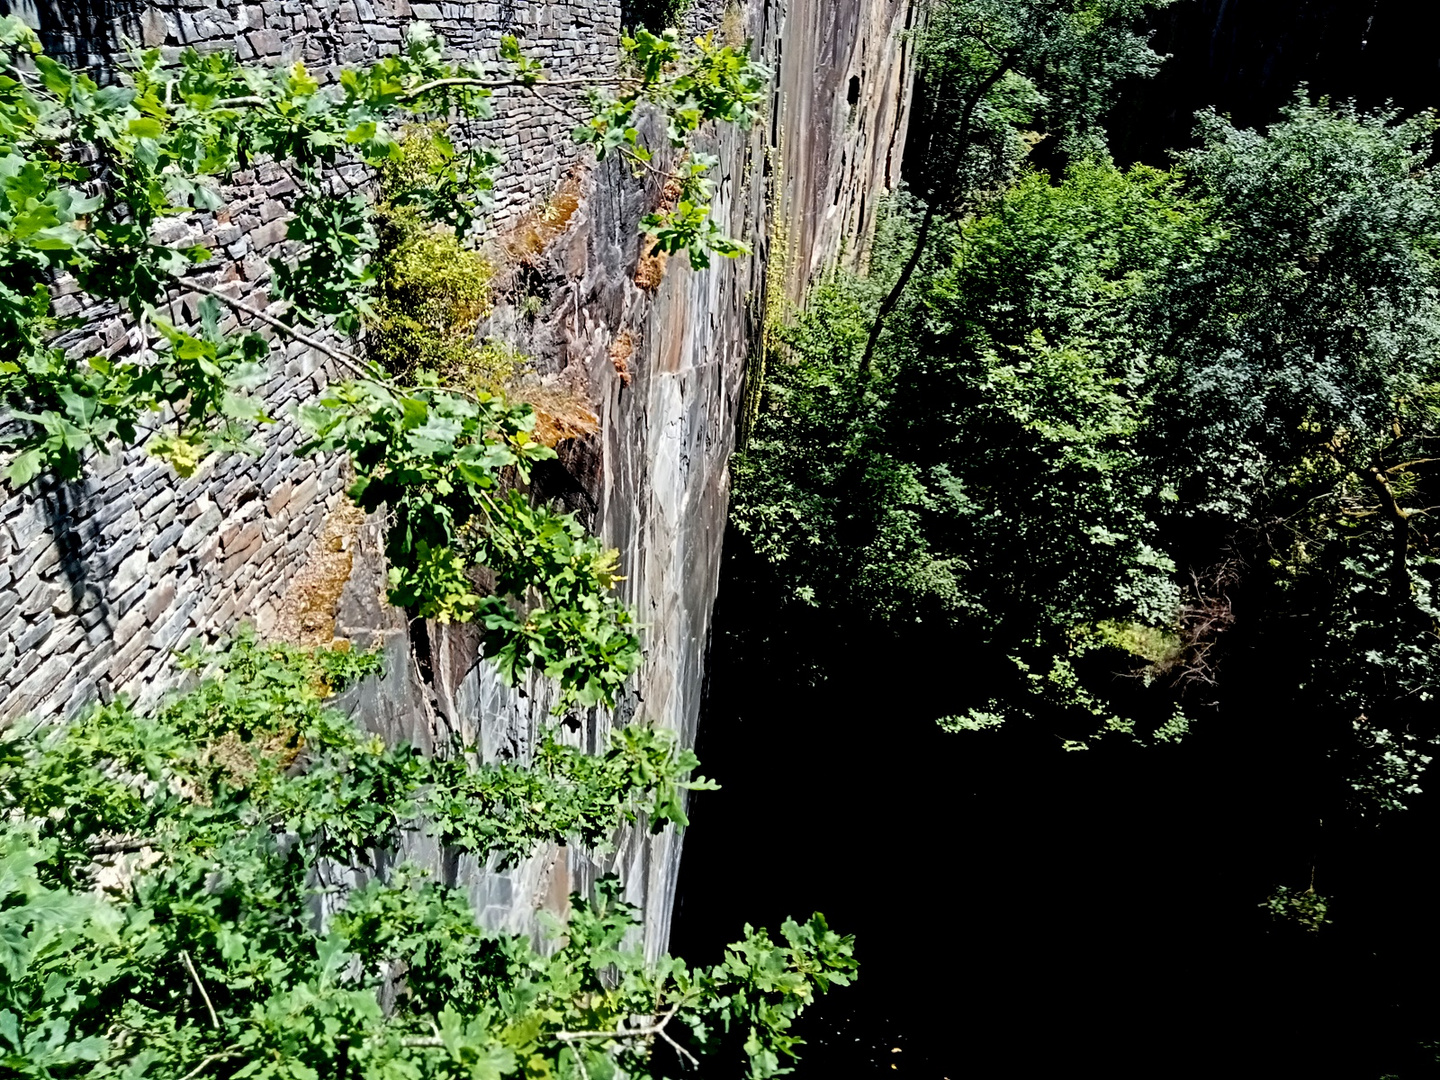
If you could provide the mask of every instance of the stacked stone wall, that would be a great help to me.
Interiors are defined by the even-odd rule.
[[[612,72],[620,33],[620,0],[490,0],[486,2],[411,3],[407,0],[264,0],[258,4],[228,0],[165,0],[149,5],[128,0],[45,0],[30,10],[47,50],[74,64],[93,67],[102,78],[111,77],[126,42],[158,48],[171,59],[187,46],[202,50],[231,49],[245,63],[287,65],[300,62],[323,79],[337,64],[360,65],[399,51],[407,25],[426,21],[446,39],[453,57],[493,61],[503,34],[519,37],[524,52],[564,79]],[[494,119],[475,124],[474,137],[503,151],[508,162],[496,184],[496,216],[501,222],[547,196],[578,156],[569,136],[574,123],[563,111],[541,101],[527,90],[501,90],[494,95]],[[581,90],[549,97],[563,106],[574,104]]]
[[[910,0],[695,0],[687,17],[690,30],[717,21],[755,42],[756,55],[777,77],[764,124],[705,133],[704,148],[718,156],[714,215],[752,254],[697,273],[683,259],[653,260],[643,248],[637,224],[663,197],[660,178],[636,175],[616,158],[574,174],[581,198],[562,236],[523,267],[528,315],[517,290],[499,298],[488,332],[504,333],[537,357],[544,372],[583,392],[600,420],[599,433],[565,448],[563,496],[621,556],[623,597],[644,625],[645,660],[614,716],[594,710],[570,737],[599,748],[611,725],[638,719],[695,740],[729,493],[729,466],[747,363],[763,333],[771,289],[799,298],[808,277],[863,245],[874,197],[895,182],[908,98],[908,58],[896,39],[909,20]],[[276,433],[261,459],[219,458],[185,481],[136,450],[93,464],[84,481],[6,497],[0,503],[0,723],[23,712],[58,716],[91,696],[125,690],[152,697],[167,685],[171,648],[227,632],[243,617],[265,624],[303,574],[345,482],[337,462],[294,458],[294,434]],[[160,48],[235,46],[247,59],[302,60],[315,70],[397,49],[405,22],[427,18],[461,54],[492,50],[503,33],[514,33],[559,76],[596,73],[611,62],[622,18],[617,0],[508,0],[373,7],[367,0],[278,0],[255,4],[171,0],[149,8],[114,0],[87,0],[90,7],[37,10],[51,48],[88,63],[111,55],[121,34]],[[426,748],[457,732],[488,759],[527,757],[540,728],[552,722],[553,687],[536,675],[519,693],[480,659],[476,629],[413,624],[379,601],[385,575],[377,522],[359,530],[354,566],[337,614],[342,633],[372,631],[391,659],[384,682],[362,685],[351,705],[372,729]],[[605,856],[549,846],[509,871],[412,852],[468,894],[488,925],[533,931],[539,908],[558,911],[599,872],[620,872],[629,899],[645,911],[644,942],[652,955],[666,947],[682,842],[677,831],[626,827]],[[202,242],[225,256],[199,280],[259,308],[266,305],[267,258],[281,240],[289,180],[274,168],[238,178],[228,214],[175,223],[170,242]],[[547,196],[578,160],[568,137],[571,121],[528,97],[496,97],[496,116],[474,132],[509,155],[497,224]],[[273,415],[314,393],[328,377],[322,359],[304,347],[285,346],[264,393]],[[137,347],[117,312],[81,307],[72,291],[60,303],[86,325],[68,344],[78,356]],[[197,296],[178,296],[171,317],[193,320]],[[424,634],[428,661],[423,679],[410,642]],[[333,183],[351,189],[362,177],[342,172]]]
[[[345,486],[339,461],[295,458],[300,434],[282,417],[327,382],[326,358],[299,344],[275,341],[273,377],[261,391],[276,424],[259,459],[232,455],[210,459],[188,480],[136,449],[91,462],[82,481],[64,484],[49,482],[18,493],[0,487],[0,723],[23,715],[64,716],[91,699],[122,692],[150,700],[173,681],[173,650],[199,638],[214,640],[245,619],[267,626]],[[406,24],[425,19],[446,37],[455,56],[493,57],[502,34],[515,34],[557,76],[595,75],[613,63],[620,19],[617,0],[506,0],[502,2],[374,5],[367,0],[271,0],[261,3],[182,0],[150,5],[105,1],[22,8],[54,54],[112,74],[124,40],[177,53],[182,47],[233,48],[243,61],[281,64],[300,61],[323,75],[339,63],[362,63],[399,49]],[[285,218],[296,186],[283,169],[263,165],[235,176],[222,211],[166,222],[163,243],[204,245],[221,257],[193,279],[261,310],[268,306],[269,259],[284,242]],[[494,119],[481,123],[473,136],[500,148],[509,159],[496,191],[496,227],[547,197],[576,161],[568,117],[535,97],[496,93]],[[85,304],[71,281],[57,284],[57,314],[82,324],[60,341],[74,357],[123,355],[142,347],[130,320],[106,304]],[[199,295],[179,291],[168,312],[177,325],[194,324]],[[364,182],[362,169],[339,170],[330,181],[337,193]]]

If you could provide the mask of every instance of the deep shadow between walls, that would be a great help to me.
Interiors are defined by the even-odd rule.
[[[811,688],[769,630],[780,615],[733,535],[721,590],[699,749],[705,771],[725,788],[696,797],[681,872],[673,950],[696,962],[710,962],[747,920],[765,926],[822,909],[835,929],[857,935],[862,977],[855,987],[835,991],[801,1022],[807,1045],[798,1077],[1049,1077],[1082,1068],[1110,1077],[1302,1075],[1363,1078],[1440,1076],[1422,1041],[1440,1038],[1439,944],[1430,882],[1438,811],[1432,795],[1382,825],[1317,826],[1314,785],[1330,771],[1298,728],[1304,720],[1268,710],[1260,668],[1244,676],[1249,704],[1232,701],[1181,746],[1142,749],[1120,744],[1067,755],[1044,730],[947,735],[933,725],[957,683],[976,676],[962,655],[927,654],[919,640],[888,649],[877,641],[835,641],[830,679]],[[1315,935],[1275,922],[1258,906],[1277,883],[1304,888],[1314,863],[1319,890],[1335,898],[1332,925]],[[796,627],[812,640],[822,626]]]
[[[747,920],[763,926],[821,909],[836,929],[857,935],[861,980],[823,1000],[799,1025],[808,1043],[797,1077],[1051,1077],[1086,1072],[1113,1078],[1296,1076],[1418,1080],[1440,1075],[1429,1041],[1440,1041],[1440,934],[1433,882],[1440,802],[1433,791],[1377,824],[1335,814],[1340,766],[1272,683],[1275,642],[1252,641],[1231,660],[1228,695],[1182,745],[1143,749],[1119,743],[1068,755],[1045,729],[947,735],[934,726],[962,684],[987,680],[986,661],[919,633],[900,643],[781,607],[773,584],[733,533],[727,543],[698,749],[706,772],[725,788],[696,796],[682,864],[673,948],[696,962],[711,961]],[[1116,160],[1167,164],[1167,151],[1188,145],[1195,111],[1210,104],[1245,126],[1270,122],[1300,85],[1373,108],[1391,100],[1409,112],[1440,104],[1440,5],[1393,0],[1182,0],[1152,19],[1157,50],[1173,55],[1156,81],[1126,87],[1111,116]],[[1278,884],[1304,889],[1314,868],[1316,890],[1332,899],[1331,924],[1316,935],[1273,921],[1259,905]]]
[[[1191,146],[1195,111],[1211,106],[1243,127],[1266,124],[1306,83],[1313,94],[1353,100],[1370,110],[1392,102],[1409,110],[1440,106],[1440,5],[1426,0],[1178,0],[1149,19],[1154,50],[1170,57],[1156,78],[1127,84],[1110,115],[1111,144],[1118,162],[1167,165],[1169,151]]]

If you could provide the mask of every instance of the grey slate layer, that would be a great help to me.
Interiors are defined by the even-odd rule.
[[[502,304],[487,329],[535,356],[543,373],[586,389],[601,420],[600,434],[563,448],[564,471],[546,482],[621,554],[624,594],[644,625],[645,664],[615,714],[586,715],[576,738],[600,747],[610,726],[637,719],[671,728],[693,746],[729,490],[729,467],[746,364],[760,339],[767,287],[798,301],[809,278],[843,254],[862,260],[878,197],[897,183],[911,72],[897,35],[911,17],[910,0],[749,0],[741,11],[744,27],[777,80],[767,117],[752,132],[720,132],[716,215],[754,254],[696,273],[675,258],[653,292],[636,285],[639,219],[661,196],[617,162],[578,166],[582,206],[531,276],[545,306],[533,320]],[[217,640],[244,618],[267,627],[344,486],[340,461],[293,458],[294,435],[279,424],[263,457],[217,459],[186,481],[134,450],[94,464],[84,481],[6,497],[0,505],[0,717],[65,714],[98,693],[126,691],[151,700],[169,684],[171,650],[198,638]],[[396,49],[405,23],[426,18],[462,53],[493,49],[502,33],[514,33],[559,76],[601,71],[614,54],[621,20],[615,0],[372,5],[363,0],[291,0],[245,5],[186,0],[138,10],[122,5],[38,13],[49,48],[78,62],[103,63],[120,33],[161,48],[234,46],[248,59],[301,60],[317,71],[336,59],[359,62]],[[428,747],[458,732],[490,758],[524,758],[549,714],[552,691],[540,678],[517,690],[502,686],[469,629],[433,625],[405,630],[403,614],[385,607],[378,525],[363,529],[337,631],[385,645],[392,661],[386,679],[350,692],[346,703],[379,732]],[[417,840],[408,852],[467,890],[488,925],[530,930],[541,907],[557,911],[598,872],[622,872],[630,899],[644,907],[646,949],[665,948],[679,862],[680,836],[625,828],[613,854],[594,860],[573,849],[546,849],[505,874],[452,859]],[[282,237],[286,179],[275,169],[239,178],[227,221],[198,216],[189,235],[227,257],[211,280],[264,307],[267,257]],[[497,227],[546,197],[579,160],[568,139],[569,123],[530,100],[496,98],[494,118],[481,133],[510,157],[498,198]],[[263,391],[274,415],[314,393],[327,378],[323,357],[277,342],[276,375]],[[78,355],[125,350],[124,328],[113,315],[97,309],[73,345]],[[431,678],[422,682],[409,649],[411,632],[428,637]],[[766,266],[777,219],[788,255],[778,277]],[[622,379],[610,348],[627,331],[635,345]],[[704,0],[690,18],[718,20],[724,5]]]

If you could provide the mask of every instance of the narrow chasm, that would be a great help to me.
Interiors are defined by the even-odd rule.
[[[1064,49],[1079,47],[1052,4],[937,3],[922,34],[902,193],[885,198],[867,267],[830,272],[771,333],[755,422],[734,462],[735,481],[697,751],[721,790],[693,796],[672,944],[683,955],[711,959],[744,921],[816,909],[857,940],[858,980],[804,1016],[798,1077],[1300,1076],[1438,1077],[1440,935],[1433,918],[1437,661],[1431,504],[1438,501],[1429,392],[1402,389],[1437,369],[1396,351],[1401,342],[1440,344],[1418,324],[1437,315],[1427,253],[1440,237],[1435,198],[1436,15],[1389,1],[1121,4],[1102,87],[1066,82]],[[971,19],[984,12],[993,38],[975,40]]]

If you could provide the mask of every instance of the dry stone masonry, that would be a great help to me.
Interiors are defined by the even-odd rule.
[[[587,715],[574,737],[598,748],[612,724],[638,720],[670,728],[693,746],[729,493],[729,466],[746,370],[776,293],[798,300],[808,278],[844,252],[862,254],[878,198],[897,184],[911,70],[898,38],[911,19],[911,0],[694,0],[687,25],[749,39],[776,79],[769,112],[753,132],[717,131],[706,148],[720,157],[714,213],[729,233],[750,243],[752,254],[702,272],[647,257],[636,225],[664,197],[657,177],[636,177],[618,160],[597,167],[578,157],[567,135],[573,122],[528,95],[495,98],[495,118],[476,132],[510,157],[498,197],[497,232],[568,181],[581,197],[561,236],[514,268],[486,332],[524,348],[548,382],[587,397],[600,421],[599,434],[563,445],[562,462],[542,483],[621,553],[625,595],[645,628],[645,662],[616,715]],[[296,459],[282,430],[259,459],[215,459],[186,481],[134,450],[94,464],[83,483],[50,485],[0,501],[0,717],[62,715],[92,696],[122,691],[153,698],[165,687],[171,649],[226,634],[243,618],[268,627],[315,548],[346,482],[336,461]],[[617,0],[533,0],[424,4],[395,0],[271,0],[258,4],[166,0],[147,6],[113,0],[27,8],[53,51],[105,69],[123,37],[163,49],[234,47],[247,59],[302,60],[317,72],[338,61],[360,62],[397,48],[406,23],[425,18],[462,54],[492,53],[501,34],[513,33],[557,75],[594,74],[611,65],[622,26]],[[551,689],[539,678],[509,689],[483,661],[473,629],[414,624],[384,604],[380,526],[369,521],[357,536],[353,569],[337,608],[337,632],[387,649],[387,675],[353,691],[346,703],[379,733],[427,748],[457,733],[490,758],[524,758],[550,713]],[[645,907],[645,947],[654,954],[667,946],[681,837],[622,829],[615,853],[597,860],[570,848],[546,849],[510,871],[452,862],[422,846],[409,853],[467,891],[488,925],[529,930],[540,908],[556,911],[599,872],[620,871],[630,900]],[[175,225],[226,258],[204,282],[263,308],[268,256],[282,239],[288,177],[262,168],[239,180],[229,214]],[[265,394],[273,415],[315,392],[328,376],[321,359],[303,347],[284,346]],[[87,325],[69,344],[80,356],[130,347],[118,316],[61,298]],[[176,317],[194,317],[194,295],[177,299]],[[358,181],[341,171],[337,191]]]

